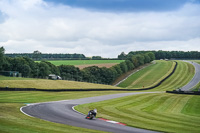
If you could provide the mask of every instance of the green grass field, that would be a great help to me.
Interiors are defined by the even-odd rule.
[[[96,64],[100,64],[115,63],[119,63],[124,61],[122,60],[62,60],[50,61],[50,60],[48,61],[55,65],[59,66],[60,65],[83,65]]]
[[[163,91],[170,90],[174,90],[179,88],[187,84],[193,77],[195,73],[195,69],[193,65],[182,61],[178,61],[177,60],[178,64],[177,68],[174,74],[159,86],[151,91],[158,91],[165,90]]]
[[[26,105],[26,103],[32,103],[43,102],[52,101],[63,100],[76,99],[80,98],[96,96],[110,94],[119,93],[121,92],[111,92],[113,91],[105,92],[89,92],[91,93],[85,92],[34,92],[24,92],[26,91],[20,92],[13,92],[1,91],[0,94],[0,132],[3,133],[19,133],[17,132],[24,133],[76,133],[80,133],[84,132],[85,133],[92,132],[99,133],[103,131],[98,131],[81,128],[65,125],[61,124],[57,124],[52,122],[45,121],[40,119],[27,116],[20,112],[21,107]]]
[[[121,122],[126,123],[130,126],[142,128],[167,132],[200,132],[200,106],[199,102],[200,98],[199,96],[183,95],[178,95],[162,93],[156,94],[144,94],[125,97],[91,104],[77,106],[76,108],[82,112],[87,113],[89,109],[98,108],[98,117],[101,117]],[[119,91],[115,92],[113,91],[99,92],[27,92],[14,92],[0,91],[0,132],[10,133],[17,132],[27,133],[32,132],[46,133],[49,132],[73,132],[77,133],[84,132],[102,132],[100,131],[90,130],[71,126],[44,121],[36,118],[29,117],[23,114],[19,110],[21,106],[25,106],[25,103],[31,103],[51,101],[64,100],[103,95],[109,94],[120,93]],[[62,81],[45,80],[37,79],[15,78],[6,77],[0,76],[0,86],[3,87],[7,86],[12,87],[23,86],[26,88],[31,88],[31,86],[38,86],[38,88],[46,88],[43,86],[50,86],[46,89],[67,88],[77,88],[75,87],[87,88],[92,86],[97,88],[97,84],[85,84],[81,82],[66,81],[59,83]],[[179,60],[177,69],[173,75],[158,87],[150,91],[157,91],[172,90],[185,85],[191,80],[194,74],[194,68],[191,64],[180,61]],[[172,64],[167,64],[168,71],[170,71]],[[164,71],[167,72],[160,75],[160,80],[168,72]],[[152,65],[151,69],[155,69],[156,65]],[[148,78],[142,78],[144,82]],[[105,86],[106,88],[110,88],[112,86]]]
[[[195,62],[199,64],[200,64],[200,60],[190,60]]]
[[[119,85],[119,87],[134,88],[141,88],[155,85],[157,83],[169,74],[173,69],[175,64],[171,62],[161,61],[157,61],[157,63],[146,68],[134,74],[124,82]],[[158,87],[150,91],[172,90],[177,89],[187,84],[193,77],[195,73],[195,71],[194,66],[188,63],[181,61],[177,61],[178,63],[177,69],[176,69],[175,73]]]
[[[92,109],[97,108],[98,112],[98,117],[100,117],[120,122],[127,124],[129,126],[136,127],[153,130],[165,132],[188,133],[188,132],[195,133],[199,133],[200,131],[200,96],[184,95],[178,95],[162,93],[154,94],[145,94],[130,96],[125,97],[111,100],[104,101],[96,103],[86,104],[77,106],[74,108],[83,113],[87,113],[88,110]]]
[[[83,82],[79,82],[63,80],[50,80],[40,79],[22,78],[8,77],[0,76],[0,87],[18,88],[28,88],[45,89],[108,89],[106,88],[113,89],[119,89],[119,87],[116,87],[108,85],[96,84]]]
[[[157,83],[168,75],[173,69],[175,65],[175,63],[171,61],[156,61],[156,63],[150,66],[145,68],[145,69],[139,71],[132,75],[126,80],[117,86],[127,88],[134,88],[134,89],[153,86],[153,85],[157,84]]]

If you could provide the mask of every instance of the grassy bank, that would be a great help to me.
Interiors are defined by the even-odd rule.
[[[195,62],[199,64],[200,64],[200,60],[190,60]]]
[[[162,93],[160,94],[146,94],[130,96],[121,98],[94,103],[82,105],[77,106],[76,109],[84,113],[91,109],[96,108],[98,109],[98,117],[100,117],[125,123],[129,126],[137,127],[142,128],[159,131],[167,132],[186,133],[191,132],[196,133],[200,132],[200,105],[199,100],[200,102],[200,97],[198,96],[178,95]]]
[[[154,89],[153,90],[153,91],[170,90],[174,90],[180,88],[185,85],[189,82],[190,82],[193,77],[195,73],[195,69],[193,65],[192,64],[181,61],[177,61],[178,63],[177,69],[176,70],[172,76],[171,76],[164,82],[158,87]]]
[[[116,87],[108,85],[96,84],[83,82],[79,82],[63,80],[50,80],[40,79],[18,78],[8,77],[0,76],[0,87],[18,88],[28,88],[45,89],[106,89],[108,88],[113,89],[117,89],[120,87]]]
[[[134,74],[126,80],[119,85],[119,87],[132,88],[134,89],[139,88],[147,87],[155,85],[157,83],[168,75],[173,70],[175,63],[164,61],[157,61],[157,63],[148,67],[147,67],[140,71]],[[178,63],[178,65],[175,72],[166,80],[159,86],[149,91],[161,91],[172,90],[177,89],[187,84],[193,77],[195,73],[195,69],[193,65],[182,61],[177,61]]]
[[[163,79],[172,72],[173,69],[175,65],[175,63],[171,61],[156,61],[156,63],[139,71],[132,75],[126,80],[117,86],[127,88],[132,88],[136,89],[139,88],[148,87],[152,86],[156,84]]]
[[[20,107],[25,106],[27,102],[28,103],[44,102],[51,101],[64,100],[75,99],[79,98],[96,96],[108,94],[121,93],[119,92],[110,92],[112,91],[106,92],[54,92],[6,92],[2,91],[1,93],[0,91],[0,132],[3,133],[19,133],[17,132],[24,133],[73,133],[86,133],[91,132],[99,133],[103,131],[98,131],[87,129],[70,126],[46,121],[40,119],[27,116],[20,112]]]

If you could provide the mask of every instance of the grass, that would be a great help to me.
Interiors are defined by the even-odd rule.
[[[124,61],[122,60],[62,60],[50,61],[50,60],[48,61],[57,66],[62,65],[81,65],[96,64],[100,64],[115,63],[119,63]]]
[[[161,61],[157,61],[157,63],[146,68],[134,74],[128,79],[120,85],[119,86],[119,87],[134,88],[134,89],[138,87],[139,88],[143,88],[143,86],[145,87],[152,86],[157,83],[169,74],[173,69],[175,64],[172,64],[172,62]],[[166,80],[159,86],[149,91],[161,91],[172,90],[177,89],[187,84],[193,77],[195,73],[195,69],[193,65],[189,63],[181,61],[177,61],[178,63],[175,73]]]
[[[200,133],[200,105],[199,100],[200,102],[200,96],[184,95],[178,95],[162,93],[159,94],[145,94],[129,96],[121,98],[94,103],[87,104],[76,106],[75,108],[83,113],[87,113],[87,111],[94,108],[98,108],[98,117],[100,117],[120,122],[125,123],[129,126],[165,132],[188,133],[186,132]]]
[[[152,90],[154,91],[159,91],[174,90],[180,88],[188,83],[193,77],[195,73],[195,69],[193,65],[189,63],[181,61],[177,61],[178,63],[178,65],[176,70],[172,76],[171,76],[166,80],[159,86],[156,88]]]
[[[20,112],[20,107],[27,105],[24,103],[34,103],[39,102],[54,101],[61,100],[76,99],[86,97],[97,96],[101,95],[118,93],[120,92],[115,92],[111,91],[107,92],[58,92],[24,92],[26,91],[20,92],[9,92],[1,91],[0,94],[0,132],[3,133],[13,133],[17,132],[24,133],[58,133],[86,133],[91,132],[99,133],[103,131],[99,131],[87,129],[60,124],[55,123],[46,121],[40,119],[27,116]]]
[[[199,64],[200,64],[200,60],[190,60],[195,62]]]
[[[125,123],[129,126],[161,131],[166,132],[182,132],[180,133],[189,132],[200,132],[200,102],[199,104],[200,98],[199,96],[182,95],[178,95],[161,93],[162,94],[144,94],[125,97],[117,99],[110,100],[84,105],[80,105],[75,108],[86,114],[89,109],[97,108],[99,113],[98,112],[98,117],[101,117]],[[60,132],[72,132],[76,133],[83,132],[103,132],[81,128],[60,124],[44,121],[37,118],[29,117],[23,114],[19,111],[20,107],[25,105],[25,103],[30,103],[52,101],[73,99],[87,97],[103,95],[108,94],[121,93],[119,92],[110,91],[102,92],[34,92],[10,92],[0,91],[0,132],[9,132],[7,133],[20,132],[24,133],[35,132],[43,133],[48,132],[49,133]],[[184,85],[191,80],[194,74],[194,68],[191,64],[180,61],[178,61],[178,65],[177,69],[173,75],[168,79],[160,86],[152,90],[160,90],[158,91],[166,90],[171,90]],[[77,87],[88,88],[86,87],[94,85],[90,84],[85,85],[81,82],[75,82],[69,81],[72,83],[66,82],[60,83],[60,81],[46,80],[41,80],[21,78],[14,78],[4,77],[0,76],[0,85],[6,86],[9,81],[9,86],[13,82],[13,86],[20,85],[29,86],[28,88],[34,84],[42,88],[47,85],[53,88],[59,88],[58,85],[71,88],[73,84]]]
[[[9,77],[0,75],[0,81],[5,80],[37,80],[34,78],[28,78],[14,77]],[[38,80],[39,80],[39,79],[38,78]]]
[[[200,88],[200,81],[196,86],[191,89],[193,91],[198,91]]]
[[[131,76],[126,80],[117,86],[120,86],[118,87],[130,88],[134,88],[134,89],[153,86],[163,79],[172,72],[173,69],[175,65],[175,62],[169,61],[156,61],[156,64],[154,64],[139,71]]]
[[[54,80],[36,79],[22,78],[18,78],[8,77],[0,76],[0,87],[6,87],[8,86],[10,88],[28,88],[45,89],[108,89],[106,88],[113,89],[119,89],[119,87],[116,87],[108,85],[96,84],[83,82],[79,82],[63,80]]]

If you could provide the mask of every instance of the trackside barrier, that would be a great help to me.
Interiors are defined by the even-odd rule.
[[[175,91],[166,91],[166,93],[180,94],[194,95],[200,95],[200,92],[196,91],[179,91],[173,90]]]
[[[174,73],[177,67],[178,64],[175,60],[175,64],[176,63],[174,68],[172,72],[167,76],[163,79],[157,84],[151,87],[138,89],[44,89],[28,88],[14,88],[4,87],[6,88],[0,87],[0,91],[47,91],[54,92],[69,91],[137,91],[148,90],[153,89],[159,86]]]

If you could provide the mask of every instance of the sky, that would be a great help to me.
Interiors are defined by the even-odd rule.
[[[31,53],[36,50],[38,50],[43,53],[78,53],[86,55],[87,57],[96,56],[100,56],[108,58],[115,58],[122,52],[127,53],[131,51],[146,50],[162,50],[195,51],[200,51],[200,0],[0,0],[0,47],[3,46],[7,53]]]

